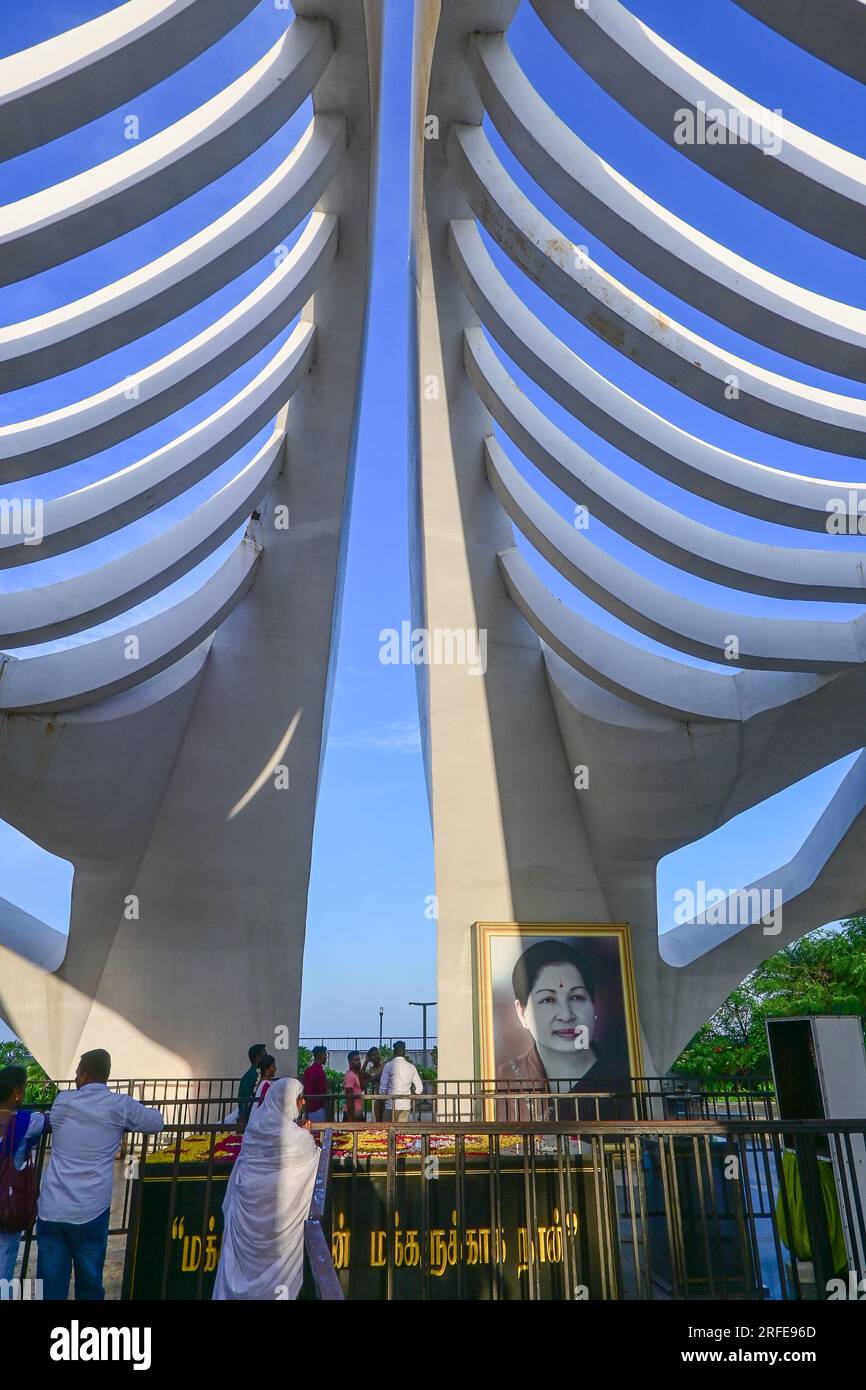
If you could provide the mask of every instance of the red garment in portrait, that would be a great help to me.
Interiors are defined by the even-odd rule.
[[[630,1097],[631,1087],[627,1066],[612,1069],[607,1051],[602,1058],[601,1047],[594,1041],[595,1061],[584,1075],[568,1083],[550,1083],[534,1041],[532,1047],[524,1054],[499,1065],[496,1069],[496,1091],[527,1095],[525,1100],[498,1099],[496,1110],[498,1120],[516,1122],[540,1122],[551,1118],[566,1122],[574,1119],[634,1119],[634,1108]],[[611,1092],[615,1094],[597,1101],[589,1099],[578,1112],[580,1092]],[[563,1099],[532,1100],[531,1093],[563,1092]]]
[[[548,1079],[534,1040],[529,1050],[524,1054],[501,1064],[496,1069],[497,1090],[519,1093],[548,1091]],[[496,1102],[497,1119],[506,1122],[536,1121],[545,1118],[545,1102],[515,1101],[509,1099]]]

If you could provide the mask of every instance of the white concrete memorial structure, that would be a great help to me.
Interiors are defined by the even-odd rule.
[[[452,1078],[476,1074],[472,924],[486,922],[630,924],[645,1069],[660,1074],[737,983],[774,950],[827,921],[866,909],[866,757],[860,756],[795,856],[750,887],[782,891],[784,924],[774,935],[732,911],[725,924],[694,919],[659,936],[655,875],[661,859],[864,743],[866,546],[826,542],[832,516],[856,537],[866,487],[812,476],[808,454],[785,472],[691,434],[612,383],[563,342],[504,276],[489,248],[490,242],[562,310],[668,386],[755,431],[858,460],[866,455],[866,403],[855,393],[819,387],[755,363],[683,325],[614,277],[521,190],[495,150],[489,127],[553,203],[649,279],[725,327],[801,363],[862,383],[866,378],[866,311],[791,283],[688,224],[615,169],[557,115],[521,70],[507,34],[521,0],[418,0],[415,44],[413,313],[417,356],[417,455],[414,461],[413,574],[416,623],[424,629],[487,633],[487,670],[482,680],[447,662],[419,666],[419,689],[435,844],[438,926],[439,1070]],[[765,109],[674,48],[616,0],[525,0],[564,51],[645,127],[731,188],[826,242],[866,258],[866,162]],[[756,596],[853,605],[851,618],[745,614],[694,600],[635,571],[548,503],[514,460],[517,451],[566,498],[649,555],[689,575]],[[825,536],[822,546],[782,545],[699,520],[649,493],[579,446],[539,403],[546,398],[645,469],[733,513]],[[843,70],[865,81],[866,4],[846,0],[820,5],[741,0],[744,8]],[[513,529],[570,584],[636,632],[665,645],[667,656],[603,628],[558,599],[515,543]],[[679,143],[684,118],[723,109],[730,140]]]
[[[860,537],[866,484],[828,481],[805,455],[785,469],[690,432],[582,360],[536,311],[543,298],[670,389],[756,433],[837,455],[847,463],[866,457],[866,403],[855,388],[866,382],[866,311],[786,279],[699,230],[614,168],[557,115],[521,69],[507,35],[521,0],[416,0],[412,293],[417,376],[412,535],[414,618],[449,659],[419,666],[419,693],[436,851],[441,1075],[466,1078],[477,1069],[471,930],[475,921],[630,924],[645,1070],[661,1072],[736,983],[770,951],[828,920],[866,909],[866,755],[859,758],[795,855],[747,888],[783,895],[783,924],[771,935],[736,911],[657,933],[656,872],[661,859],[865,743],[866,544],[827,544],[830,519]],[[382,0],[296,0],[277,42],[228,85],[158,133],[49,187],[16,199],[9,180],[0,219],[0,286],[12,286],[118,241],[234,170],[312,98],[310,126],[254,189],[154,260],[124,265],[94,291],[0,329],[0,392],[26,390],[106,358],[229,288],[277,248],[271,267],[180,346],[70,405],[0,425],[1,516],[0,583],[0,818],[75,867],[69,939],[0,895],[0,1013],[54,1075],[68,1074],[83,1047],[109,1046],[117,1075],[233,1075],[253,1038],[296,1041],[311,842],[341,584],[368,294],[382,21]],[[851,256],[866,258],[866,162],[762,106],[678,50],[616,0],[524,0],[563,51],[647,130],[742,196]],[[21,157],[127,104],[188,65],[252,14],[255,0],[128,0],[95,20],[0,62],[0,161]],[[824,0],[820,24],[808,3],[738,0],[752,16],[854,79],[865,79],[863,0]],[[737,593],[798,602],[796,617],[704,601],[638,571],[550,503],[551,489],[658,562]],[[694,516],[595,457],[561,426],[566,415],[659,479],[740,517],[824,536],[812,546]],[[615,277],[556,222],[557,208],[653,284],[721,327],[700,333]],[[665,653],[605,628],[556,598],[526,548],[583,595]],[[65,473],[165,422],[166,441],[82,482]],[[194,424],[172,428],[172,418],[262,353],[254,377]],[[195,490],[196,504],[97,560],[87,551]],[[786,357],[791,372],[734,352],[724,329]],[[490,130],[548,199],[544,212],[505,166]],[[246,525],[242,540],[200,583],[174,588]],[[69,556],[69,575],[20,584],[30,565]],[[725,139],[681,139],[710,113],[722,113]],[[825,602],[851,606],[853,616],[827,620]],[[39,504],[38,542],[22,518]]]
[[[108,1046],[118,1076],[233,1075],[256,1038],[296,1047],[311,842],[341,586],[366,317],[375,173],[382,0],[295,0],[278,41],[236,80],[166,128],[79,174],[14,202],[8,180],[0,224],[0,284],[13,284],[113,241],[211,184],[280,132],[310,97],[313,119],[262,183],[209,224],[149,264],[125,267],[119,252],[116,279],[75,302],[0,329],[0,389],[8,392],[69,372],[142,337],[223,289],[268,256],[271,269],[206,328],[134,375],[71,406],[0,427],[0,486],[41,477],[95,455],[175,414],[273,344],[253,379],[216,410],[125,467],[53,494],[44,504],[40,545],[7,526],[0,537],[0,569],[25,566],[111,536],[203,482],[271,424],[265,443],[192,509],[113,559],[77,567],[69,580],[0,590],[0,817],[75,867],[69,938],[0,898],[0,1013],[54,1076],[70,1076],[82,1048]],[[79,28],[0,61],[0,159],[25,153],[124,105],[193,60],[252,12],[256,0],[129,0]],[[132,611],[189,573],[246,525],[239,544],[205,581],[142,616]],[[130,614],[106,635],[96,626]]]

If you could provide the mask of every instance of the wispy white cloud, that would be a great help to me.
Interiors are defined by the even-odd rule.
[[[420,751],[421,746],[419,726],[413,721],[401,721],[383,724],[369,729],[341,735],[332,736],[329,741],[329,747],[337,749],[349,749],[359,751],[372,751],[393,754],[412,754]]]

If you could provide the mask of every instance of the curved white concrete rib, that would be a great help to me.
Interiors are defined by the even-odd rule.
[[[748,885],[740,893],[761,893],[762,888],[780,893],[783,913],[816,881],[847,834],[866,807],[866,752],[852,766],[813,827],[789,862]],[[717,907],[719,921],[707,920],[707,912],[659,935],[659,953],[670,966],[682,968],[754,924],[742,922],[742,911],[730,911],[724,902]],[[760,896],[750,901],[762,902]]]
[[[168,77],[210,47],[255,8],[256,0],[130,0],[102,15],[50,39],[0,60],[0,159],[6,159],[35,148],[89,122]]]
[[[853,534],[857,534],[856,506],[860,496],[866,498],[865,485],[828,481],[782,472],[732,454],[687,433],[623,392],[571,351],[532,313],[502,277],[484,247],[475,221],[461,220],[450,223],[450,250],[453,264],[466,295],[486,328],[521,369],[584,424],[649,468],[681,486],[733,510],[802,529],[827,531],[828,517],[840,503],[845,512],[851,510]]]
[[[106,478],[44,504],[44,534],[38,550],[12,534],[0,534],[0,568],[12,567],[61,554],[125,527],[185,491],[222,464],[255,435],[291,397],[313,362],[316,339],[316,325],[303,320],[253,381],[216,412],[157,451]]]
[[[230,170],[278,130],[310,94],[333,54],[329,24],[298,19],[263,59],[224,91],[156,136],[89,170],[0,209],[0,285],[8,284],[64,262],[120,236],[180,202]]]
[[[656,927],[658,862],[774,792],[862,746],[866,664],[851,631],[729,621],[751,670],[718,661],[721,614],[670,599],[663,576],[650,588],[580,539],[558,497],[553,517],[534,494],[535,467],[609,524],[666,562],[733,587],[797,599],[843,598],[856,604],[854,634],[863,628],[863,555],[817,550],[836,529],[859,535],[858,506],[866,503],[866,469],[843,468],[859,486],[798,475],[842,470],[791,445],[775,469],[713,446],[678,428],[603,379],[625,380],[616,363],[595,373],[540,322],[545,317],[568,339],[481,228],[499,223],[506,256],[535,265],[538,281],[559,299],[583,294],[536,253],[556,258],[556,227],[523,227],[485,169],[474,192],[451,158],[463,127],[485,129],[506,167],[534,202],[532,189],[486,125],[485,106],[525,170],[578,219],[569,242],[591,232],[695,308],[790,356],[864,380],[864,319],[751,266],[671,217],[584,149],[534,96],[529,120],[503,36],[519,9],[519,0],[440,0],[416,7],[416,113],[435,112],[450,142],[425,139],[424,121],[416,121],[412,331],[417,348],[416,619],[423,627],[477,627],[487,634],[489,660],[483,689],[432,664],[419,687],[426,758],[434,784],[443,1037],[452,1074],[474,1065],[473,999],[465,973],[471,920],[630,922],[642,1035],[652,1067],[662,1071],[758,960],[843,910],[862,910],[866,812],[791,912],[778,939],[736,936],[683,973],[660,959]],[[805,136],[809,159],[790,143],[774,154],[744,146],[697,151],[717,173],[805,223],[866,253],[863,163]],[[674,483],[729,509],[705,529],[683,517],[612,475],[617,460],[600,444],[601,464],[566,438],[562,406],[602,437]],[[611,41],[598,59],[599,75],[644,122],[663,112],[675,148],[675,108],[690,105]],[[645,31],[621,6],[586,0],[535,0],[536,8],[578,32],[592,60],[602,16]],[[724,530],[746,531],[732,511],[824,534],[823,539],[788,533],[783,551],[750,525],[750,545]],[[618,619],[607,616],[546,572],[543,555]],[[766,434],[733,445],[766,462]],[[763,606],[713,596],[702,602],[759,613]],[[782,669],[776,663],[824,664],[826,674]],[[497,436],[518,466],[510,469],[494,441]],[[716,659],[705,669],[683,650]],[[502,833],[478,836],[481,823]],[[591,452],[592,438],[571,430]],[[727,338],[700,324],[706,338]],[[485,440],[493,463],[483,471]]]
[[[67,936],[0,896],[0,946],[13,951],[19,956],[47,971],[56,970],[60,965],[66,952]]]
[[[618,173],[578,137],[543,100],[522,71],[503,35],[478,35],[471,40],[467,55],[482,101],[499,134],[531,176],[561,207],[626,261],[688,303],[753,340],[826,371],[866,381],[866,311],[800,287],[743,258],[667,210]]]
[[[601,787],[612,774],[612,764],[630,768],[634,786],[657,787],[652,769],[664,769],[668,786],[683,794],[665,805],[667,814],[659,818],[657,802],[648,794],[630,801],[630,811],[653,864],[689,844],[810,775],[862,749],[863,725],[861,710],[866,684],[866,668],[861,666],[816,686],[800,699],[786,704],[780,718],[771,707],[740,723],[700,731],[701,745],[690,745],[691,730],[623,700],[589,680],[542,643],[547,680],[555,700],[570,768],[583,758],[572,756],[581,743],[579,724],[586,720],[619,732],[594,746]],[[747,673],[748,680],[762,682],[766,677]],[[696,756],[701,770],[698,780],[693,776]],[[635,740],[625,748],[621,736]],[[655,900],[655,873],[650,893]]]
[[[628,11],[618,0],[587,0],[579,6],[556,0],[531,0],[535,10],[563,47],[609,94],[640,121],[683,154],[755,201],[808,231],[859,256],[866,256],[866,161],[798,127],[749,98],[676,49]],[[699,124],[692,132],[683,122],[683,110],[690,110],[699,120],[702,109],[714,130],[724,128],[725,143],[708,143]],[[681,144],[677,137],[684,132],[688,138]],[[737,131],[745,132],[745,141],[737,138]]]
[[[131,627],[129,632],[114,634],[50,654],[25,660],[0,655],[0,709],[10,711],[51,712],[74,708],[132,687],[176,662],[216,630],[251,587],[261,551],[248,534],[226,562],[198,591],[162,612]],[[130,637],[137,638],[139,657],[128,658]]]
[[[571,583],[599,605],[636,630],[676,650],[724,665],[726,647],[735,635],[739,650],[733,666],[757,670],[787,670],[831,673],[863,662],[866,652],[866,617],[844,622],[763,618],[733,613],[699,604],[669,591],[638,574],[599,548],[541,499],[519,473],[493,436],[485,441],[487,477],[507,514],[537,551]]]
[[[847,553],[783,547],[745,539],[714,529],[677,511],[623,479],[584,450],[542,412],[513,381],[479,327],[464,334],[464,365],[483,403],[517,448],[574,502],[588,507],[605,525],[657,557],[688,572],[735,589],[772,596],[863,604],[866,600],[865,552]]]
[[[16,648],[50,641],[85,630],[127,611],[164,589],[217,549],[251,514],[283,467],[285,439],[285,411],[282,424],[276,426],[269,440],[239,473],[186,517],[137,548],[81,575],[48,585],[0,596],[0,647]]]
[[[629,701],[673,718],[693,721],[742,721],[758,711],[794,700],[817,688],[826,678],[810,675],[743,671],[727,676],[697,669],[647,651],[602,630],[553,597],[515,548],[499,553],[499,560],[508,593],[535,633],[565,661],[596,684]]]
[[[169,391],[202,366],[218,380],[232,368],[237,337],[259,334],[262,351],[234,377],[204,401],[162,424],[159,445],[207,413],[209,420],[158,450],[147,434],[123,451],[134,466],[119,472],[115,454],[89,458],[86,478],[55,475],[50,493],[78,491],[44,508],[50,531],[38,557],[122,527],[204,477],[182,506],[157,513],[132,539],[121,532],[96,560],[84,551],[75,560],[98,567],[53,599],[47,588],[3,609],[18,639],[64,633],[48,647],[25,645],[1,662],[0,707],[35,715],[0,719],[0,813],[72,863],[76,872],[68,948],[59,972],[47,977],[4,946],[0,907],[0,1014],[58,1076],[97,1031],[121,1069],[144,1057],[151,1074],[194,1075],[228,1057],[249,1026],[245,1015],[226,1031],[223,1009],[189,997],[190,917],[184,884],[197,883],[198,918],[208,950],[226,960],[262,920],[274,926],[256,957],[268,1013],[297,1027],[310,848],[344,563],[359,382],[363,364],[374,214],[383,0],[293,0],[299,34],[312,33],[307,82],[295,84],[298,98],[309,92],[316,129],[343,122],[352,151],[323,178],[313,217],[329,247],[296,318],[286,320],[291,279],[271,280],[210,338],[187,343],[173,369],[152,382],[130,376],[129,389]],[[221,112],[196,112],[183,147],[167,148],[148,170],[130,160],[90,175],[110,174],[94,212],[75,204],[65,226],[60,205],[70,186],[54,191],[42,246],[34,243],[31,264],[79,250],[63,240],[81,214],[81,239],[108,246],[122,226],[179,201],[274,131],[257,183],[288,155],[309,115],[285,125],[293,89],[284,44]],[[171,317],[212,278],[236,274],[250,248],[234,250],[280,212],[289,194],[289,165],[204,235],[200,260],[189,243],[140,275],[118,241],[102,301],[68,306],[45,336],[30,344],[47,356],[25,372],[61,369],[67,349],[80,361],[115,334],[132,341],[138,315]],[[261,566],[250,538],[223,567],[243,525],[208,560],[131,611],[116,609],[180,575],[254,499],[277,459],[262,445],[294,384],[287,454],[290,460],[253,512],[276,517]],[[131,431],[95,400],[74,403],[71,413],[43,438],[71,456],[91,446],[80,431],[89,424],[119,439]],[[207,299],[193,328],[177,322],[167,347],[141,343],[131,368],[108,357],[99,383],[55,392],[50,406],[90,393],[174,347],[224,312]],[[284,742],[291,727],[292,806],[258,776]],[[150,904],[148,939],[118,916],[117,905],[130,892]],[[228,172],[222,199],[170,241],[183,240],[242,197]],[[238,472],[237,449],[250,437],[240,461],[260,451],[245,475],[202,506],[217,484],[206,474],[224,460],[219,483]],[[249,283],[269,278],[283,236],[277,222]],[[5,557],[31,562],[17,582],[45,586],[34,548],[14,546]],[[21,492],[48,491],[41,449],[20,457],[36,471]],[[237,34],[249,69],[261,53],[249,24]],[[130,400],[140,430],[166,408],[167,397],[153,413]],[[223,292],[227,307],[248,292],[233,280]],[[215,987],[230,992],[241,961]],[[198,83],[187,85],[189,105],[203,102]],[[291,4],[276,0],[283,32]],[[106,627],[79,627],[113,612]],[[191,510],[187,525],[158,534]],[[283,509],[291,512],[291,531],[279,525]],[[127,548],[118,567],[101,562]],[[48,412],[43,403],[17,415]],[[228,0],[205,0],[224,11]]]
[[[0,392],[9,391],[73,370],[146,334],[216,292],[274,248],[311,211],[331,181],[346,146],[345,121],[336,116],[316,116],[290,155],[253,193],[212,224],[160,258],[88,296],[30,320],[0,328]]]
[[[739,6],[802,48],[855,79],[866,83],[866,3],[862,0],[821,0],[819,5],[810,0],[734,0]]]
[[[805,445],[860,457],[866,454],[866,401],[810,386],[765,369],[719,347],[673,320],[594,262],[532,204],[503,167],[481,127],[454,124],[449,134],[448,155],[455,177],[476,217],[514,263],[583,325],[657,377],[705,405],[750,426]],[[726,388],[733,379],[738,386],[735,398]]]
[[[309,300],[334,257],[338,239],[338,219],[332,214],[313,213],[299,239],[283,262],[242,301],[196,337],[141,372],[89,398],[46,415],[0,428],[0,477],[5,481],[16,480],[62,467],[102,451],[161,420],[230,375],[285,328]]]

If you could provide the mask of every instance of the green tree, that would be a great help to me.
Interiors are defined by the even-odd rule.
[[[52,1103],[58,1089],[21,1042],[15,1041],[0,1043],[0,1068],[15,1064],[25,1067],[27,1074],[27,1086],[25,1094],[25,1102],[34,1105]]]
[[[866,1019],[866,917],[855,917],[844,922],[841,929],[820,928],[772,955],[735,989],[714,1016],[700,1029],[670,1069],[678,1074],[730,1076],[769,1072],[770,1064],[766,1040],[765,1021],[767,1017],[818,1014],[857,1014]]]

